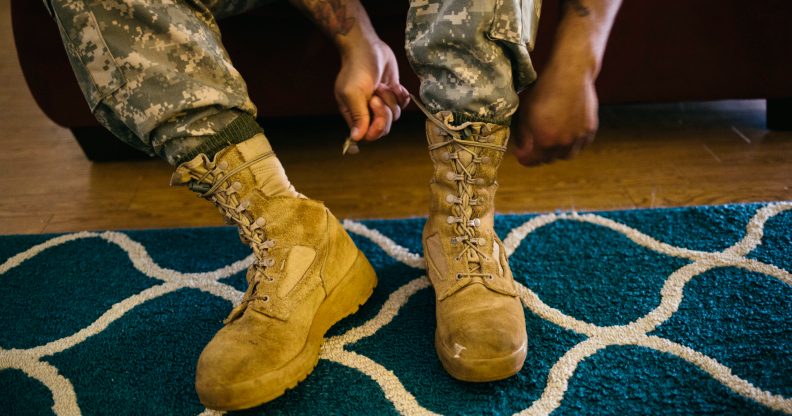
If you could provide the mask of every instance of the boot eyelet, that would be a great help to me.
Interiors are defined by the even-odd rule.
[[[265,295],[260,299],[264,302],[269,302],[270,298],[268,295]]]
[[[460,280],[462,279],[462,275],[461,273],[457,273],[456,276],[456,280]]]
[[[246,210],[250,205],[250,201],[248,200],[243,200],[236,206],[235,211],[238,213],[240,213]]]
[[[490,280],[494,280],[494,276],[490,274],[491,275],[487,275],[487,279]]]

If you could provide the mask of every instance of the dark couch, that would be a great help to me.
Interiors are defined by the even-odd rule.
[[[754,2],[730,0],[625,0],[614,27],[597,86],[602,103],[613,103],[763,98],[768,100],[768,124],[770,128],[789,129],[792,122],[792,0],[761,0]],[[334,48],[311,23],[285,2],[279,2],[220,22],[225,44],[236,66],[245,77],[253,100],[259,107],[260,115],[266,117],[333,114],[337,111],[331,90],[339,61]],[[33,96],[45,114],[58,124],[72,129],[89,158],[95,160],[123,158],[132,152],[117,141],[108,139],[89,111],[79,90],[62,47],[56,26],[39,0],[12,0],[12,23],[20,63]],[[412,91],[417,91],[417,80],[410,69],[403,51],[403,32],[408,1],[363,0],[381,37],[392,46],[399,60],[404,83]],[[548,56],[559,14],[559,0],[545,0],[534,59],[539,73]]]

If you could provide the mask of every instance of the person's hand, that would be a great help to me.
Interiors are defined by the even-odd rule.
[[[593,141],[598,125],[598,103],[593,77],[587,71],[578,69],[574,66],[559,68],[548,67],[536,83],[523,99],[512,130],[512,135],[516,146],[514,151],[520,163],[526,166],[534,166],[560,159],[568,160]]]
[[[335,83],[335,95],[341,113],[350,128],[350,135],[353,140],[375,140],[389,133],[392,122],[399,119],[402,110],[409,102],[409,95],[406,89],[400,85],[398,69],[395,57],[389,46],[380,40],[369,42],[361,42],[345,48],[342,52],[342,66]]]

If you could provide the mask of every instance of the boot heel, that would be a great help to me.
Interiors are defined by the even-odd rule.
[[[370,298],[377,283],[376,273],[364,254],[358,250],[356,260],[339,283],[330,293],[317,311],[317,319],[322,321],[319,327],[322,336],[337,322],[354,313]]]
[[[200,400],[208,407],[220,410],[236,410],[248,408],[273,400],[283,394],[287,390],[293,388],[308,376],[318,363],[320,350],[326,332],[337,322],[356,311],[370,297],[377,282],[374,270],[362,252],[358,251],[356,259],[342,279],[319,307],[309,331],[305,345],[300,353],[284,366],[277,370],[240,384],[245,384],[244,388],[233,386],[225,386],[222,394],[214,394],[218,397],[203,395]],[[236,389],[228,394],[227,389]]]

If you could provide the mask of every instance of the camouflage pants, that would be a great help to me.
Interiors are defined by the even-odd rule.
[[[100,123],[125,142],[150,154],[156,154],[175,165],[202,153],[213,153],[232,143],[243,141],[261,130],[255,120],[256,108],[248,96],[246,84],[231,62],[221,42],[220,32],[215,19],[244,11],[266,1],[190,0],[44,0],[50,5],[75,74],[88,103]]]
[[[232,64],[222,42],[216,19],[240,13],[274,0],[50,0],[45,0],[58,24],[69,59],[88,104],[100,123],[125,142],[150,154],[156,154],[175,166],[201,153],[212,154],[228,145],[245,140],[261,130],[255,120],[256,108],[249,98],[245,82]],[[525,11],[537,0],[411,0],[406,37],[408,56],[422,82],[421,97],[434,111],[450,110],[463,117],[487,121],[507,120],[517,107],[517,91],[535,78],[526,44],[530,37]]]
[[[406,31],[406,48],[408,59],[421,81],[420,96],[425,105],[434,112],[447,111],[454,113],[454,122],[483,121],[499,124],[508,124],[510,117],[518,107],[518,92],[535,80],[536,74],[531,63],[529,51],[533,44],[541,0],[410,0]]]

